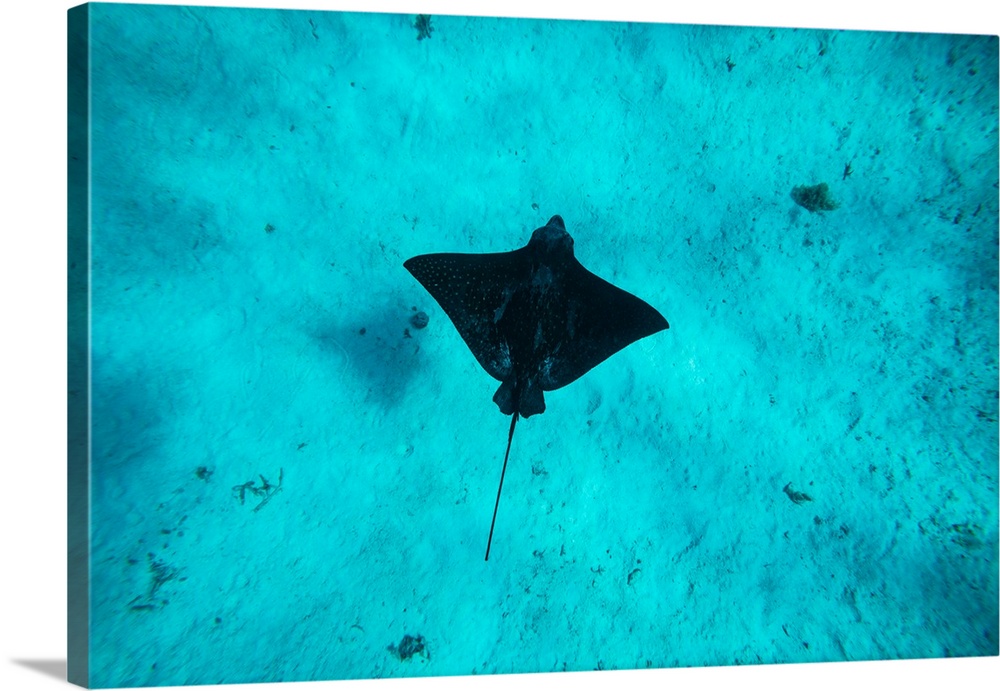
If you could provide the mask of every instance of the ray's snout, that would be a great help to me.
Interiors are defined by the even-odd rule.
[[[544,256],[563,257],[574,257],[574,241],[565,228],[564,222],[560,216],[556,215],[551,218],[546,225],[534,231],[528,244],[534,251]]]

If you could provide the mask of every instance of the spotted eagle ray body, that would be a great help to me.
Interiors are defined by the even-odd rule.
[[[501,383],[493,398],[503,414],[512,415],[507,445],[486,552],[488,560],[498,506],[514,430],[518,418],[542,413],[546,409],[543,393],[566,386],[618,351],[644,337],[669,328],[667,321],[649,304],[589,272],[575,259],[573,238],[566,231],[562,218],[557,215],[534,231],[527,245],[512,252],[480,254],[447,253],[419,255],[404,262],[404,267],[423,285],[447,314],[481,366]]]

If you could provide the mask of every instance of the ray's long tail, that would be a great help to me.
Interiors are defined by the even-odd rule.
[[[512,415],[512,419],[509,431],[507,448],[505,454],[503,466],[494,509],[485,557],[485,561],[488,561],[499,503],[506,469],[510,451],[515,426],[519,416],[516,410]]]

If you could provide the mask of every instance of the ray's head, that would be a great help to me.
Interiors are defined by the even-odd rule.
[[[556,215],[551,218],[544,227],[539,228],[534,231],[527,246],[532,249],[536,256],[547,263],[574,258],[574,241],[565,228],[564,222],[560,216]]]

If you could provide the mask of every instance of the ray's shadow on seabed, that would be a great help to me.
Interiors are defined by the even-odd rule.
[[[350,374],[366,381],[365,398],[387,409],[397,407],[423,361],[418,331],[427,326],[427,316],[413,307],[409,312],[393,309],[352,316],[349,322],[322,324],[310,333],[320,345],[321,354],[343,375]]]

